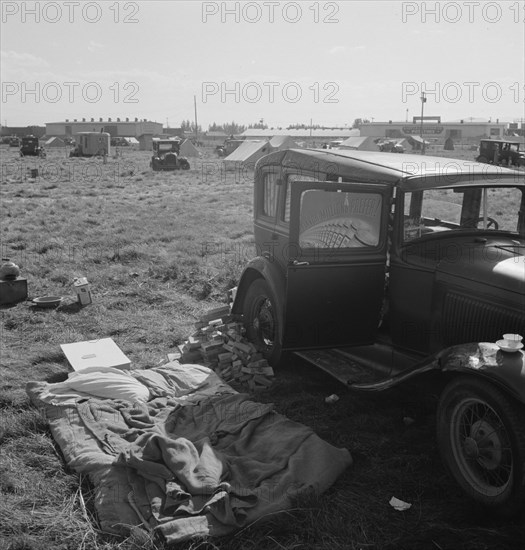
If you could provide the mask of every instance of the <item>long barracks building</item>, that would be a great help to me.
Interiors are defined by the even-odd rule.
[[[124,120],[117,118],[113,120],[109,118],[106,120],[100,118],[96,120],[92,118],[88,120],[84,118],[80,120],[66,120],[62,122],[54,122],[46,123],[46,137],[61,137],[59,138],[71,137],[80,132],[99,132],[103,131],[109,133],[111,137],[131,137],[138,138],[145,135],[162,135],[163,131],[163,127],[161,123],[145,120],[140,120],[136,117],[133,121],[128,118]]]
[[[390,138],[405,138],[422,136],[425,140],[438,145],[444,144],[445,140],[450,137],[456,142],[475,142],[485,138],[499,139],[506,135],[509,124],[505,122],[494,122],[488,121],[484,122],[463,120],[455,122],[441,122],[440,117],[427,117],[434,120],[423,120],[423,124],[416,116],[412,122],[399,122],[395,121],[379,122],[364,122],[359,127],[361,136],[383,137]]]

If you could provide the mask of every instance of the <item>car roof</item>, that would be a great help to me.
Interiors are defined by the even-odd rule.
[[[470,185],[525,185],[525,174],[519,171],[472,161],[443,157],[369,151],[310,149],[289,149],[271,153],[261,158],[256,165],[256,171],[270,165],[281,165],[286,168],[306,173],[316,172],[335,175],[365,183],[387,183],[407,191],[440,187],[462,187]]]
[[[488,139],[481,139],[480,142],[495,143],[506,143],[517,144],[521,144],[522,142],[514,140],[508,139],[490,139],[486,138]]]

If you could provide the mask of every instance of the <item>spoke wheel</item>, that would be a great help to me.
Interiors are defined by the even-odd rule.
[[[523,426],[523,411],[504,394],[490,384],[481,380],[460,378],[449,385],[444,391],[438,408],[437,423],[438,439],[442,456],[449,469],[464,491],[482,505],[495,509],[503,513],[513,513],[525,500],[525,430]]]
[[[272,366],[278,366],[281,359],[282,348],[281,343],[282,342],[281,335],[279,317],[276,300],[269,286],[265,280],[261,279],[257,279],[251,283],[246,293],[243,306],[244,321],[248,339],[254,343],[262,352]]]

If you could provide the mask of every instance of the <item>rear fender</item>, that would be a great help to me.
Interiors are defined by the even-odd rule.
[[[243,312],[243,304],[246,293],[249,287],[254,280],[261,278],[267,282],[275,297],[277,312],[280,319],[283,319],[284,313],[283,309],[285,294],[285,278],[283,273],[276,263],[264,257],[260,256],[251,260],[245,268],[241,276],[237,289],[234,302],[232,308],[232,313],[239,314]]]

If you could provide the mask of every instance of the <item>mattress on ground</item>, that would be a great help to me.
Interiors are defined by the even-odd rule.
[[[128,535],[132,527],[140,526],[154,536],[171,543],[198,537],[228,534],[270,513],[290,508],[295,497],[314,491],[319,494],[327,489],[353,461],[347,449],[338,449],[319,438],[311,429],[276,412],[271,404],[258,403],[227,385],[211,370],[199,365],[184,365],[175,362],[153,369],[114,373],[116,398],[107,398],[107,379],[102,390],[96,384],[97,372],[75,373],[64,383],[31,382],[26,386],[33,403],[45,410],[53,436],[61,448],[67,464],[77,472],[87,474],[95,488],[95,505],[101,529],[109,533]]]

